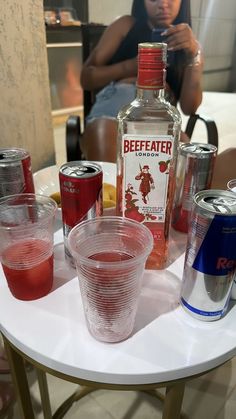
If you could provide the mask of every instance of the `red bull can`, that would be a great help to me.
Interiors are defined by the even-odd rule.
[[[227,189],[235,193],[236,195],[236,179],[232,179],[227,182]],[[236,300],[236,273],[235,273],[233,286],[232,289],[231,294],[231,298],[234,300]]]
[[[65,251],[66,258],[72,266],[74,266],[73,259],[69,251],[67,241],[70,230],[77,224],[85,220],[94,218],[102,215],[103,210],[102,201],[102,183],[103,175],[101,166],[91,161],[73,161],[64,164],[60,167],[59,174],[61,201],[64,241]]]
[[[172,216],[172,224],[174,229],[184,233],[188,233],[189,217],[191,212],[194,195],[199,191],[210,188],[213,174],[213,169],[218,148],[211,144],[191,143],[181,144],[177,163],[176,182],[174,205]]]
[[[34,193],[34,187],[31,164],[31,159],[29,154],[26,150],[19,148],[4,148],[0,150],[0,197],[22,193]]]
[[[201,320],[210,321],[220,319],[225,313],[227,309],[236,268],[236,197],[234,193],[228,191],[218,190],[205,190],[197,193],[194,197],[189,229],[183,275],[181,294],[181,304],[188,313]]]

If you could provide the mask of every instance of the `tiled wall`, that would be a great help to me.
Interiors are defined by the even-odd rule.
[[[235,44],[236,22],[236,0],[192,0],[191,3],[193,29],[202,45],[204,50],[205,58],[204,90],[223,91],[227,91],[231,89],[236,91],[236,82],[234,72],[231,68],[235,60]],[[132,0],[119,0],[119,2],[112,0],[89,0],[89,20],[108,24],[117,16],[130,12]]]
[[[191,4],[192,10],[193,28],[199,40],[203,47],[205,58],[204,90],[228,91],[231,87],[234,91],[236,86],[231,86],[232,69],[235,53],[236,11],[236,0],[192,0]]]

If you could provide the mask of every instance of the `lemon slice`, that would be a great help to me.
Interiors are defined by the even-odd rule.
[[[116,201],[116,187],[114,185],[107,183],[103,183],[103,195],[105,200],[109,199],[115,201]]]
[[[59,207],[61,203],[61,201],[60,192],[56,192],[50,195],[50,196],[58,205]]]
[[[109,208],[114,207],[116,206],[116,202],[113,200],[103,200],[103,208]]]

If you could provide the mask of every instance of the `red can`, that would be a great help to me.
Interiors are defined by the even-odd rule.
[[[66,258],[72,266],[74,266],[72,257],[69,251],[67,241],[68,235],[71,229],[77,224],[85,220],[94,218],[102,215],[103,210],[102,203],[102,187],[103,175],[101,166],[91,161],[72,161],[62,165],[59,172],[60,189],[64,240]]]
[[[29,154],[26,150],[19,148],[4,148],[0,150],[0,197],[4,197],[4,196],[22,193],[35,193],[34,187],[31,164],[31,159]]]

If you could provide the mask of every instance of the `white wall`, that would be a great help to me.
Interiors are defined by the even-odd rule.
[[[234,54],[234,46],[236,27],[236,0],[192,0],[191,3],[193,29],[196,35],[202,44],[204,52],[205,58],[204,90],[214,90],[223,91],[228,90],[230,80],[231,72],[229,68],[232,64],[232,58]],[[108,24],[118,16],[130,12],[132,0],[89,0],[89,20]]]
[[[116,18],[121,15],[130,14],[132,2],[132,0],[88,0],[89,8],[89,21],[99,23],[109,24]]]

